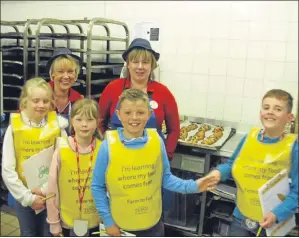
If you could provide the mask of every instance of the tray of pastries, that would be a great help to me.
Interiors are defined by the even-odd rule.
[[[213,125],[205,123],[204,124],[196,123],[188,121],[185,121],[180,124],[180,132],[179,143],[185,145],[190,146],[201,147],[205,147],[211,149],[217,149],[221,148],[228,139],[235,133],[235,129],[228,127]]]

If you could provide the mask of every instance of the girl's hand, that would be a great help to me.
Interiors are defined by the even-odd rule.
[[[45,201],[41,200],[44,198],[43,196],[35,195],[35,199],[32,205],[31,206],[32,209],[35,210],[39,210],[45,208]]]
[[[106,227],[106,234],[109,236],[117,237],[121,236],[120,229],[115,225],[111,225],[113,226]]]
[[[41,188],[35,188],[31,189],[31,191],[32,193],[40,196],[44,196],[45,195],[41,192]]]
[[[196,182],[199,192],[203,192],[213,190],[216,188],[216,185],[218,182],[214,176],[206,176],[202,178],[196,180]]]

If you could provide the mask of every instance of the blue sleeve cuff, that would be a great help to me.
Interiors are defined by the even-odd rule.
[[[104,224],[106,228],[111,226],[115,224],[115,223],[111,215],[108,216],[104,218],[103,219]]]
[[[190,184],[191,183],[189,187],[190,189],[191,190],[186,192],[188,193],[199,193],[199,190],[197,185],[195,181],[194,180],[190,180]]]

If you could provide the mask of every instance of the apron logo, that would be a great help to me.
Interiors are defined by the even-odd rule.
[[[149,101],[151,102],[149,103],[151,108],[153,109],[157,109],[158,107],[158,103],[156,101],[152,100],[153,101]]]
[[[49,173],[49,168],[44,166],[43,166],[39,168],[39,178],[43,178],[45,176],[43,175],[48,175]]]

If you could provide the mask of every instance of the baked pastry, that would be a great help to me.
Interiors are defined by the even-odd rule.
[[[205,131],[201,130],[199,130],[195,135],[200,139],[198,140],[203,140],[205,137]]]
[[[216,126],[213,130],[213,132],[217,132],[222,131],[223,133],[224,129],[222,126]]]
[[[214,144],[218,139],[214,136],[209,136],[209,137],[204,139],[201,143],[201,144],[210,145]]]
[[[199,129],[199,130],[206,131],[210,130],[212,128],[208,125],[202,125]]]
[[[182,127],[180,130],[180,135],[179,139],[184,140],[187,138],[188,134],[187,128],[186,127]]]
[[[191,124],[187,126],[187,130],[188,132],[194,130],[198,128],[198,125],[193,123],[194,124]]]

